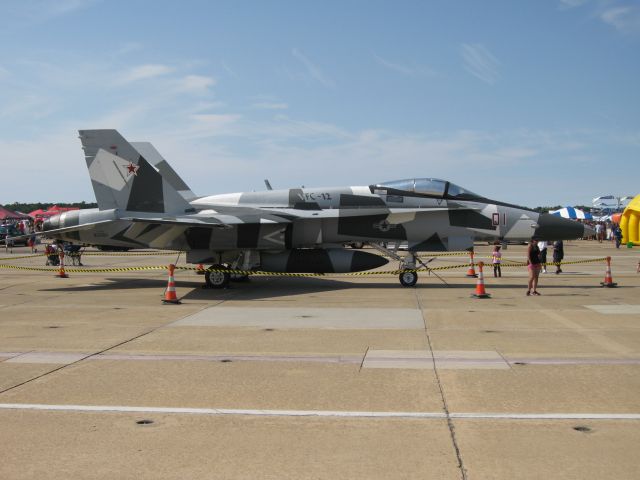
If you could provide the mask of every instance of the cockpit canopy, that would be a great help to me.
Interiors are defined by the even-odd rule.
[[[420,195],[457,200],[478,200],[484,198],[479,195],[450,182],[444,180],[429,178],[416,178],[379,183],[374,186],[375,189],[384,189],[393,190],[400,194],[403,192]]]

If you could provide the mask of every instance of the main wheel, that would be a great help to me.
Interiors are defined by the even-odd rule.
[[[403,287],[412,287],[416,285],[418,279],[418,275],[417,272],[409,271],[405,271],[400,274],[399,277],[400,282]]]
[[[227,287],[229,283],[230,279],[230,273],[220,270],[227,270],[227,267],[223,265],[212,265],[205,273],[205,281],[207,286],[211,288],[221,289]]]

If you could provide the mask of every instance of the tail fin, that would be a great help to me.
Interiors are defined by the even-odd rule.
[[[197,197],[184,181],[180,177],[166,160],[162,156],[152,144],[148,142],[131,142],[131,144],[146,160],[157,168],[159,172],[166,181],[176,189],[185,200],[190,201]]]
[[[130,144],[115,130],[81,130],[79,133],[97,202],[100,209],[118,209],[141,212],[168,213],[181,213],[193,211],[188,201],[195,196],[187,186],[151,144],[145,143]]]

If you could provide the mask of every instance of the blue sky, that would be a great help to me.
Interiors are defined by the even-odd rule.
[[[263,179],[268,177],[275,189],[304,186],[360,185],[411,177],[442,177],[485,196],[528,206],[586,204],[595,196],[640,194],[640,2],[628,0],[531,0],[387,1],[365,0],[281,1],[3,0],[0,5],[0,203],[19,201],[68,202],[94,199],[76,130],[115,127],[130,141],[151,141],[198,195],[264,189]]]

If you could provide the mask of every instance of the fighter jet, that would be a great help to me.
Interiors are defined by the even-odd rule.
[[[585,236],[585,227],[580,223],[483,197],[446,180],[430,178],[413,178],[362,186],[284,189],[196,196],[150,143],[128,143],[116,130],[80,130],[79,135],[99,208],[70,211],[47,219],[42,227],[46,236],[76,243],[121,247],[184,250],[188,263],[212,265],[205,275],[206,285],[215,288],[227,287],[231,277],[229,270],[283,272],[340,273],[370,270],[389,263],[386,257],[375,253],[344,248],[346,244],[365,243],[399,261],[399,279],[402,286],[415,286],[417,279],[418,252],[472,250],[475,241],[525,241],[535,237],[546,240],[575,239]],[[403,255],[385,246],[389,242],[407,242],[407,252]]]

